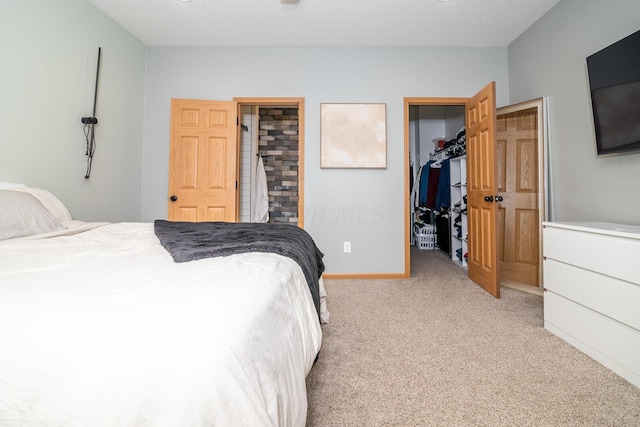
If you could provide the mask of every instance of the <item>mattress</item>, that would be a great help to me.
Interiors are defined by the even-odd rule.
[[[11,239],[0,242],[0,426],[48,425],[60,426],[304,426],[307,408],[305,379],[320,349],[322,334],[315,305],[299,264],[282,255],[254,252],[176,264],[157,240],[151,223],[86,224],[77,222],[48,238]]]

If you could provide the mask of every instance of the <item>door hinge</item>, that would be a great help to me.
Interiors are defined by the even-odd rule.
[[[238,188],[238,182],[236,179],[235,186],[236,191]]]

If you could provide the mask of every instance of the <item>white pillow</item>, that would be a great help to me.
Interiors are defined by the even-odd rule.
[[[33,196],[24,192],[8,190],[0,190],[0,240],[29,236],[65,229],[42,204]]]
[[[0,182],[0,183],[0,189],[12,189],[22,187],[27,187],[23,184],[16,183]]]
[[[72,216],[64,205],[51,193],[49,191],[37,188],[28,187],[24,184],[18,183],[0,182],[0,190],[11,190],[27,192],[37,198],[43,205],[59,222],[63,223],[72,220]]]
[[[60,200],[56,198],[53,194],[46,190],[29,187],[20,187],[12,189],[14,190],[28,193],[35,197],[59,222],[64,223],[72,220],[72,216]]]

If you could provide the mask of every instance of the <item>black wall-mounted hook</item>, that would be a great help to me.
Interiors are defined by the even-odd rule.
[[[94,125],[98,123],[98,119],[94,117],[84,117],[80,119],[83,124],[94,124]]]

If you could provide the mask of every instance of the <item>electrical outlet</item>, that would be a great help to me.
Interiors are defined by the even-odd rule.
[[[344,253],[351,253],[351,242],[346,241],[345,240],[343,249]]]

